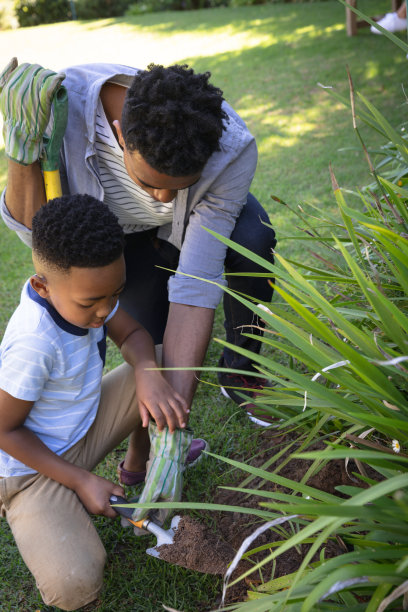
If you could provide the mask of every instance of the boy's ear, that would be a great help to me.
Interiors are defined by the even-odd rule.
[[[30,278],[30,284],[33,289],[43,298],[47,298],[49,295],[48,284],[47,279],[43,276],[36,274]]]

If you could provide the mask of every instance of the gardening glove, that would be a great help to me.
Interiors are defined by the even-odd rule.
[[[42,140],[51,116],[51,108],[54,95],[61,86],[61,82],[65,77],[64,73],[57,73],[43,68],[37,64],[22,63],[19,67],[17,58],[13,58],[0,74],[0,110],[4,117],[3,134],[6,155],[11,159],[23,165],[32,164],[40,158],[42,151]]]
[[[166,427],[163,431],[158,430],[156,424],[150,421],[149,425],[150,451],[144,488],[138,500],[139,503],[154,502],[180,501],[182,491],[183,473],[188,452],[193,438],[192,430],[176,429],[172,435]],[[170,512],[170,509],[151,510],[147,509],[136,509],[133,514],[132,520],[140,520],[148,515],[154,523],[162,525]],[[136,528],[135,532],[138,536],[140,531]]]

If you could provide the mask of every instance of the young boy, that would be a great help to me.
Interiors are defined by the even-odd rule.
[[[125,285],[124,234],[115,216],[106,206],[91,196],[75,195],[56,199],[43,206],[33,218],[33,260],[35,273],[25,284],[19,305],[8,324],[0,349],[0,512],[8,521],[23,559],[33,574],[45,603],[66,610],[75,610],[94,600],[100,591],[106,554],[89,514],[117,517],[109,502],[110,495],[124,495],[122,487],[92,473],[95,466],[131,432],[140,440],[134,459],[142,473],[149,453],[149,440],[146,429],[150,416],[158,422],[175,423],[180,429],[187,421],[186,401],[172,389],[159,371],[145,371],[157,367],[152,339],[142,326],[120,308],[118,298]],[[106,332],[119,347],[126,362],[102,378],[106,344]]]

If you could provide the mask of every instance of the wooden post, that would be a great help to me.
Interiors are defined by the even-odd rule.
[[[346,30],[348,36],[353,36],[357,34],[357,16],[350,8],[346,7]],[[348,0],[348,4],[356,8],[357,0]]]
[[[346,31],[348,36],[356,36],[359,27],[368,27],[368,23],[364,21],[357,21],[357,16],[350,8],[346,7]],[[391,11],[396,12],[402,4],[401,0],[391,0]],[[357,0],[347,0],[348,4],[356,8],[357,6]],[[377,20],[378,16],[374,19]]]

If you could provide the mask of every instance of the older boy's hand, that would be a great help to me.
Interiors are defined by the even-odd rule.
[[[43,136],[50,118],[52,101],[55,94],[60,87],[65,74],[53,72],[38,65],[25,63],[18,65],[17,59],[13,58],[9,63],[0,73],[0,109],[4,118],[3,133],[6,155],[11,159],[23,165],[31,164],[39,159],[41,152]]]
[[[151,418],[156,422],[158,430],[161,431],[167,426],[172,434],[177,429],[181,429],[185,428],[188,422],[189,410],[186,401],[173,389],[160,372],[144,370],[136,378],[136,390],[141,418],[143,427],[147,427]]]
[[[109,502],[111,495],[115,495],[124,496],[124,490],[120,485],[113,483],[106,479],[91,473],[87,471],[81,478],[75,487],[75,491],[88,512],[92,514],[105,516],[109,518],[114,518],[118,516],[116,512],[112,508]]]

